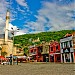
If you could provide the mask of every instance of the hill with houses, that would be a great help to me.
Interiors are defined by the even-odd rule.
[[[61,37],[62,39],[68,32],[70,34],[74,32],[75,30],[61,30],[63,31],[58,31],[48,32],[44,32],[33,34],[27,34],[16,36],[15,35],[14,44],[19,44],[19,47],[21,47],[33,45],[41,44],[43,41],[48,42],[52,40],[56,40],[56,41],[60,42]]]

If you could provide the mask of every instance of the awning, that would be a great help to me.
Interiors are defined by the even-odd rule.
[[[0,60],[6,60],[8,59],[3,56],[0,56]]]

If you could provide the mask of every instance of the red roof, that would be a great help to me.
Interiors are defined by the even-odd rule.
[[[72,35],[75,36],[75,32],[73,32]]]
[[[73,35],[68,33],[63,37],[68,37]]]
[[[50,46],[56,45],[60,44],[56,41],[54,41],[50,43]]]

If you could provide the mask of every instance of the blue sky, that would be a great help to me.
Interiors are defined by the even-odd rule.
[[[3,32],[5,26],[4,22],[5,24],[5,17],[7,9],[9,9],[10,13],[10,22],[9,27],[10,29],[13,25],[14,29],[18,28],[21,30],[15,34],[17,35],[20,34],[25,34],[42,32],[49,31],[57,31],[62,30],[75,29],[75,4],[74,0],[0,0],[0,32]]]

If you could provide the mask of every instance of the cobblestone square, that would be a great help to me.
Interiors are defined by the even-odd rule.
[[[0,65],[0,75],[75,75],[75,64],[61,64],[55,63],[57,64],[53,63],[20,63],[17,65]]]

